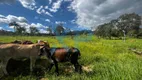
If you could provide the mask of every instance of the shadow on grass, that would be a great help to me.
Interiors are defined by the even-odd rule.
[[[47,60],[45,59],[37,59],[36,61],[36,65],[33,69],[32,76],[30,73],[30,59],[26,58],[26,59],[25,58],[21,59],[10,59],[7,65],[7,71],[9,72],[9,76],[3,76],[0,80],[14,80],[16,77],[16,79],[21,77],[25,77],[29,76],[30,79],[30,75],[32,77],[34,77],[38,79],[42,78],[46,76],[49,77],[47,76],[51,77],[56,76],[55,71],[55,67],[53,67],[53,69],[49,72],[47,72],[47,68],[49,65]],[[63,76],[70,77],[71,77],[77,74],[78,75],[83,75],[92,77],[90,76],[94,75],[94,71],[87,72],[83,70],[84,71],[80,74],[76,72],[75,73],[74,66],[70,63],[60,63],[59,66],[59,73],[60,73],[59,77]]]
[[[6,68],[9,74],[9,76],[4,76],[1,78],[0,79],[1,80],[14,80],[15,77],[22,76],[27,76],[32,75],[30,76],[40,77],[44,76],[46,71],[46,67],[48,67],[48,61],[45,59],[37,59],[35,65],[36,65],[33,69],[33,71],[31,75],[30,72],[31,74],[30,69],[30,59],[28,58],[22,58],[18,59],[11,59],[9,60]]]

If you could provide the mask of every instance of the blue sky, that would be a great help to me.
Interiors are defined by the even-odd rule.
[[[76,15],[74,12],[68,10],[68,6],[69,6],[71,2],[69,1],[64,1],[64,2],[61,0],[62,1],[62,5],[60,5],[60,6],[57,10],[57,12],[55,8],[55,11],[50,11],[49,8],[52,8],[53,4],[58,2],[56,1],[58,0],[52,0],[52,3],[49,3],[49,0],[35,0],[36,4],[35,7],[37,8],[31,9],[27,7],[25,7],[18,1],[11,2],[9,1],[5,3],[1,3],[0,6],[0,15],[7,17],[9,15],[10,15],[14,16],[18,18],[19,17],[24,17],[28,22],[26,23],[31,24],[33,23],[36,24],[38,23],[44,26],[39,28],[43,30],[45,30],[45,27],[52,26],[53,30],[55,28],[57,24],[62,23],[65,28],[69,28],[73,30],[77,30],[88,29],[84,27],[77,27],[79,26],[71,21],[74,20]],[[11,27],[10,29],[7,23],[0,23],[0,27],[1,27],[5,30],[13,30]],[[47,14],[46,13],[45,15],[46,11],[52,15],[53,16],[51,16]],[[41,11],[38,12],[38,9],[41,8]],[[43,9],[43,14],[42,12]]]
[[[60,23],[62,23],[66,29],[69,28],[73,30],[79,30],[88,29],[92,29],[93,26],[94,30],[98,25],[108,22],[111,20],[116,18],[125,13],[130,13],[134,12],[140,15],[142,14],[142,8],[141,3],[142,5],[142,0],[98,0],[0,0],[0,29],[9,30],[13,30],[13,27],[9,27],[8,24],[13,21],[15,21],[21,25],[22,27],[26,27],[27,29],[31,26],[35,26],[36,27],[42,32],[46,33],[45,29],[49,26],[52,26],[52,28],[55,28],[56,25]]]

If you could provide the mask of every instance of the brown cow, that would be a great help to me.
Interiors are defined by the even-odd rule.
[[[57,74],[58,75],[59,75],[58,66],[58,62],[67,62],[68,61],[72,63],[73,65],[74,63],[75,71],[81,73],[82,71],[81,66],[78,62],[79,57],[81,56],[80,51],[79,49],[73,47],[69,48],[63,48],[65,47],[58,48],[52,47],[48,49],[49,48],[44,47],[40,49],[41,55],[46,55],[49,60],[50,60],[51,64],[52,65],[50,65],[48,70],[50,71],[54,64],[56,69],[57,70],[55,70]]]

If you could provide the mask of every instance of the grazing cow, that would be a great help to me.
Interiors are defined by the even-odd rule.
[[[17,44],[0,44],[0,57],[2,69],[4,73],[4,74],[8,75],[8,73],[6,69],[7,64],[9,59],[11,58],[26,57],[30,58],[31,62],[30,60],[30,69],[32,72],[32,67],[34,66],[36,58],[40,55],[40,45],[38,44],[31,44],[27,45]]]
[[[80,74],[82,70],[81,69],[81,65],[79,65],[78,60],[78,59],[80,55],[80,51],[76,48],[71,47],[73,48],[52,48],[48,49],[45,47],[44,47],[40,49],[40,51],[42,55],[46,55],[49,60],[50,58],[51,64],[49,67],[49,72],[55,63],[56,70],[55,70],[57,74],[58,75],[59,75],[58,68],[58,62],[63,62],[70,61],[73,65],[74,63],[75,70],[76,72],[80,72]]]

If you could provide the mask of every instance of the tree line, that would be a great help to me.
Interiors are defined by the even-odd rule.
[[[92,33],[91,30],[84,30],[78,31],[74,31],[69,28],[65,28],[62,23],[56,25],[54,30],[52,26],[46,27],[46,31],[49,33],[40,33],[39,29],[38,28],[34,26],[31,26],[28,28],[27,29],[25,25],[24,27],[20,26],[17,22],[11,22],[10,24],[9,22],[9,27],[13,27],[14,31],[13,32],[11,31],[0,30],[0,35],[23,35],[38,36],[44,36],[49,35],[53,36],[57,35],[55,36],[60,35],[71,35],[72,36],[78,34],[85,34]]]
[[[48,33],[40,33],[39,29],[38,28],[34,26],[30,26],[27,31],[25,27],[21,27],[18,23],[14,22],[12,22],[8,24],[10,25],[8,26],[13,26],[15,36],[16,35],[42,35],[40,34],[44,35],[45,34],[54,35],[53,31],[52,31],[51,27],[47,27],[46,30]],[[58,24],[55,30],[56,34],[60,34],[61,35],[64,31],[63,25],[62,24]]]
[[[95,34],[99,37],[107,38],[111,39],[113,37],[118,37],[120,38],[126,36],[139,38],[137,37],[142,36],[142,29],[140,28],[141,22],[141,16],[135,13],[131,13],[129,14],[124,14],[120,16],[116,19],[112,20],[108,23],[103,24],[98,26],[95,31]]]

